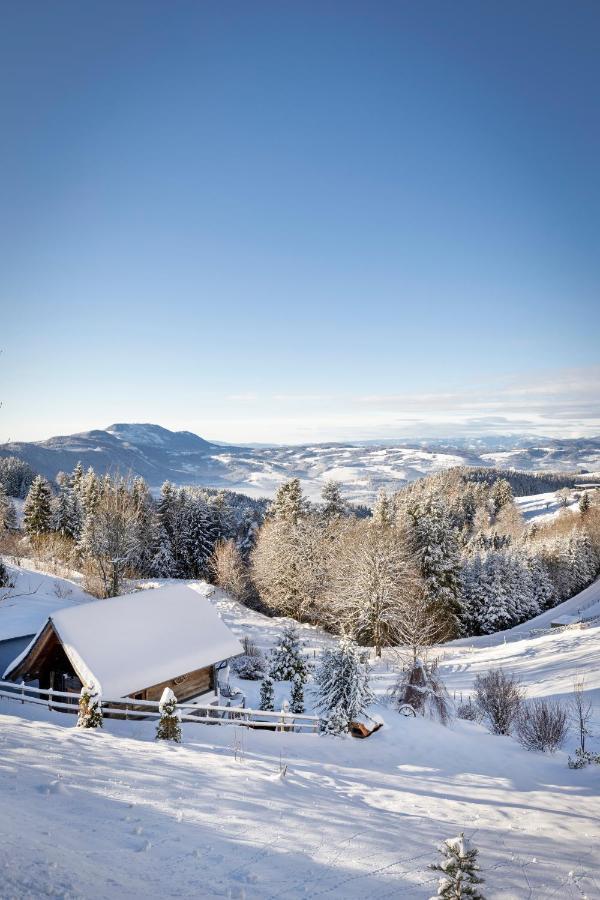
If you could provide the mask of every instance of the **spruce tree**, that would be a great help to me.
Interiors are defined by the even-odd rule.
[[[79,705],[79,710],[77,723],[77,727],[86,728],[95,728],[103,726],[103,719],[101,705],[101,696],[99,692],[88,686],[83,686],[81,690]]]
[[[367,664],[361,662],[359,649],[349,638],[343,637],[336,646],[325,651],[315,677],[318,688],[318,699],[315,707],[327,718],[335,711],[337,717],[344,715],[349,722],[355,719],[375,700],[369,685],[370,672]]]
[[[279,645],[271,652],[270,677],[275,681],[288,681],[294,679],[297,675],[303,683],[307,680],[308,669],[307,661],[302,652],[303,646],[301,642],[298,629],[293,623],[284,628]]]
[[[459,624],[462,611],[460,588],[460,559],[456,529],[453,525],[446,505],[440,500],[430,499],[424,504],[408,511],[412,525],[412,538],[413,546],[432,606],[432,610],[445,626],[447,638],[455,637],[459,632]]]
[[[326,482],[322,489],[321,496],[323,504],[322,516],[327,522],[341,518],[346,515],[347,507],[342,496],[339,482],[331,480]]]
[[[378,493],[373,509],[372,522],[374,526],[385,529],[393,527],[395,516],[394,501],[382,487]]]
[[[290,709],[292,713],[301,714],[305,712],[304,699],[304,683],[301,675],[296,674],[292,680],[292,685],[290,699]]]
[[[478,850],[470,846],[470,842],[461,834],[455,838],[445,840],[439,848],[442,858],[442,862],[432,864],[430,868],[441,873],[436,897],[429,900],[438,900],[442,898],[446,900],[463,900],[468,897],[472,900],[486,900],[477,886],[485,881],[477,873],[481,870],[477,862]]]
[[[284,522],[290,525],[296,525],[304,512],[305,504],[303,498],[299,479],[295,478],[282,484],[279,488],[269,510],[269,517],[276,521]]]
[[[160,718],[157,727],[156,736],[156,740],[166,740],[173,741],[177,743],[181,743],[181,728],[180,724],[181,718],[180,713],[177,707],[177,699],[171,688],[167,687],[163,691],[159,705]]]
[[[17,526],[17,521],[15,505],[7,495],[4,484],[0,481],[0,531],[5,530],[16,530]]]
[[[274,690],[273,681],[268,675],[261,681],[260,694],[260,700],[259,709],[265,711],[274,711]]]
[[[579,502],[579,510],[581,515],[584,517],[589,510],[591,505],[589,495],[586,491],[581,496]]]
[[[33,481],[26,498],[23,509],[23,519],[25,529],[28,535],[36,537],[51,530],[52,508],[51,502],[52,498],[50,486],[42,476],[38,475]]]

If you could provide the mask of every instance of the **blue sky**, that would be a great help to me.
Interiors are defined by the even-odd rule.
[[[37,438],[124,421],[152,421],[226,440],[300,441],[519,430],[566,435],[599,433],[600,237],[600,8],[596,2],[327,3],[61,2],[5,5],[0,42],[0,103],[3,137],[0,147],[0,299],[2,303],[0,440]]]

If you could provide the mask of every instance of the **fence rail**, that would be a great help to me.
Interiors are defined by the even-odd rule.
[[[182,723],[203,723],[213,725],[229,725],[294,733],[318,731],[319,717],[306,714],[296,714],[284,709],[280,711],[267,711],[236,707],[206,704],[182,703],[178,705]],[[79,695],[75,693],[39,688],[23,683],[0,681],[0,698],[4,698],[17,702],[41,705],[53,710],[74,713],[78,711]],[[160,718],[159,701],[137,700],[130,698],[102,698],[101,705],[103,716],[130,719],[156,719]]]

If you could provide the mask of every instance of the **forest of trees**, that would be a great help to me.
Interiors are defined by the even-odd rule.
[[[39,475],[32,479],[23,507],[23,527],[33,553],[58,559],[85,573],[87,588],[102,597],[118,594],[126,577],[204,578],[225,588],[241,601],[267,612],[317,624],[380,652],[384,646],[404,645],[416,656],[424,646],[461,635],[486,634],[522,623],[586,587],[600,571],[600,506],[597,499],[582,493],[578,510],[565,509],[553,519],[525,526],[515,504],[509,478],[479,478],[479,471],[458,467],[415,481],[394,494],[380,493],[370,515],[346,502],[337,483],[325,484],[320,504],[308,502],[296,478],[282,484],[271,503],[231,492],[164,485],[155,499],[142,479],[101,476],[78,465],[70,475],[60,474],[52,486]],[[0,480],[0,515],[5,532],[16,532],[16,516]]]

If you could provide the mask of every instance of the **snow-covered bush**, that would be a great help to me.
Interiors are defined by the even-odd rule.
[[[274,711],[274,692],[273,681],[270,676],[266,676],[261,683],[260,692],[260,700],[259,709],[265,711]]]
[[[486,900],[477,886],[483,883],[484,879],[478,875],[480,868],[477,862],[478,850],[472,846],[462,833],[456,837],[444,841],[439,848],[442,858],[442,862],[432,864],[430,868],[441,873],[437,894],[429,900],[438,900],[442,898],[446,900],[463,900],[467,898],[474,900]]]
[[[266,670],[266,663],[263,653],[249,637],[246,636],[242,638],[242,645],[245,653],[237,657],[231,662],[231,667],[235,674],[241,678],[247,680],[259,680],[263,678]]]
[[[461,702],[456,709],[456,714],[458,718],[470,721],[479,721],[481,717],[481,714],[478,708],[471,698],[469,697],[466,702]]]
[[[0,558],[0,588],[9,588],[13,587],[13,583],[10,577],[7,569],[2,560]]]
[[[557,702],[545,699],[533,699],[521,705],[519,713],[516,719],[516,731],[519,742],[527,749],[553,752],[561,746],[568,732],[567,711],[562,705]]]
[[[308,663],[302,652],[303,646],[300,640],[298,628],[291,624],[284,628],[279,645],[271,652],[270,677],[275,681],[286,681],[291,680],[298,675],[305,683],[308,673]]]
[[[337,646],[324,652],[321,664],[316,675],[316,681],[318,688],[318,696],[316,707],[323,715],[324,720],[330,720],[333,716],[337,722],[344,720],[347,728],[348,723],[356,719],[374,700],[369,683],[370,674],[368,664],[362,663],[358,647],[348,638],[343,638]]]
[[[168,740],[181,743],[181,729],[180,725],[181,717],[180,713],[177,707],[177,699],[171,688],[166,687],[163,692],[159,705],[160,718],[157,726],[156,737],[157,740]]]
[[[292,680],[292,685],[290,699],[290,709],[292,713],[301,714],[305,712],[304,699],[304,684],[301,675],[296,675]]]
[[[324,734],[339,735],[348,732],[350,725],[350,719],[345,709],[340,706],[336,706],[320,720],[319,726],[320,732]]]
[[[103,719],[101,705],[101,696],[99,691],[95,691],[93,687],[83,686],[81,690],[79,705],[79,710],[77,723],[77,727],[86,728],[95,728],[103,726]]]
[[[440,722],[446,725],[451,718],[452,712],[451,702],[444,684],[438,672],[436,664],[428,666],[421,659],[416,658],[399,676],[398,680],[391,693],[394,705],[399,709],[404,706],[409,705],[418,714]]]
[[[595,754],[589,751],[582,750],[581,748],[577,748],[575,752],[575,757],[568,756],[568,767],[574,769],[580,769],[592,764],[596,764],[600,765],[600,754]]]
[[[524,697],[524,692],[517,679],[511,674],[506,673],[499,669],[492,669],[485,673],[477,676],[475,680],[475,701],[484,717],[488,719],[493,733],[504,735],[510,734],[515,720],[519,713]]]

